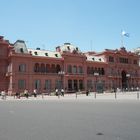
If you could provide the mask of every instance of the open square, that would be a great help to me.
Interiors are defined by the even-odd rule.
[[[140,106],[140,102],[136,100],[75,100],[42,100],[36,101],[38,100],[8,101],[0,101],[0,113],[1,111],[0,120],[0,139],[3,140],[139,140],[140,136],[139,129],[140,131],[140,112],[139,110]]]

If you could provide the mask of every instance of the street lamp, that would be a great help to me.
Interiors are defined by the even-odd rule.
[[[129,90],[130,88],[129,85],[130,87],[129,82],[130,74],[126,74],[127,80],[127,86]]]
[[[63,77],[65,74],[65,72],[63,71],[59,71],[58,74],[60,77],[61,78],[60,83],[60,87],[62,90],[63,86]]]
[[[94,93],[96,99],[97,86],[97,78],[99,75],[99,73],[97,72],[95,72],[94,75],[96,78],[96,79],[95,83],[96,81],[95,86],[95,95]]]

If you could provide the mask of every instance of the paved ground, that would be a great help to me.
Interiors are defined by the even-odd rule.
[[[59,99],[55,97],[49,97],[45,100],[40,98],[31,100],[31,99],[27,100],[25,99],[19,100],[15,100],[0,101],[0,140],[140,140],[140,101],[136,99],[128,100],[122,100],[108,99],[104,100],[100,99],[93,99],[94,96],[90,96],[90,99],[85,99],[81,97],[76,99],[70,95],[71,99],[67,97]]]

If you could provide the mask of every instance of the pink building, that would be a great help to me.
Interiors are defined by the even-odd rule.
[[[28,49],[24,41],[19,40],[12,44],[0,37],[0,90],[6,89],[10,95],[16,92],[23,92],[26,88],[31,94],[35,88],[41,93],[42,92],[47,93],[53,91],[57,88],[59,89],[63,88],[67,92],[74,92],[79,90],[84,91],[86,90],[102,92],[105,91],[111,91],[117,88],[131,90],[139,87],[140,83],[140,76],[139,57],[136,53],[129,52],[123,47],[118,50],[111,50],[107,49],[101,53],[91,52],[84,53],[79,50],[79,48],[69,43],[65,43],[64,45],[56,47],[56,51],[52,51],[42,50],[40,48],[34,49]]]

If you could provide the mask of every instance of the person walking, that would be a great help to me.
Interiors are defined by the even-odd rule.
[[[61,92],[61,94],[64,98],[64,89],[62,87]]]
[[[16,92],[16,99],[20,99],[20,93],[18,92]]]
[[[37,96],[37,89],[34,89],[33,94],[36,99]]]
[[[6,100],[6,93],[4,89],[1,93],[2,98],[1,96],[1,98],[4,100]]]
[[[29,95],[28,91],[29,90],[25,89],[24,94],[27,99],[28,99]]]
[[[57,97],[58,95],[58,89],[56,87],[55,94]]]
[[[90,95],[89,94],[89,90],[86,91],[86,96]]]

